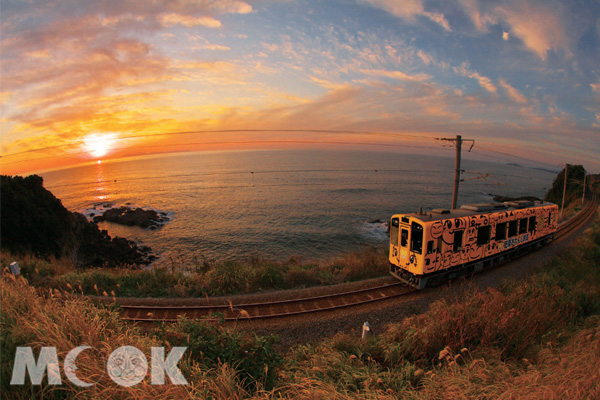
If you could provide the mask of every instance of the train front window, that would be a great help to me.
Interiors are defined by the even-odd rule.
[[[399,218],[392,218],[390,228],[390,241],[394,246],[398,246],[399,225]]]
[[[401,232],[401,246],[403,247],[407,247],[408,243],[408,230],[406,229],[402,229]]]
[[[423,240],[423,228],[420,224],[413,222],[411,226],[411,251],[412,251],[418,254],[422,254]]]

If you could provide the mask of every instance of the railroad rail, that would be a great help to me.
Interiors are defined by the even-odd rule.
[[[228,322],[247,320],[262,320],[280,318],[297,315],[337,310],[366,304],[402,296],[416,292],[414,289],[400,282],[395,282],[374,287],[334,294],[276,301],[241,304],[234,304],[229,301],[225,304],[209,305],[163,306],[133,305],[121,305],[120,310],[122,319],[133,322],[149,323],[154,322],[175,322],[182,316],[192,319],[209,318],[216,315]],[[595,212],[598,206],[598,197],[594,194],[593,198],[587,202],[587,206],[575,216],[559,225],[558,229],[555,235],[555,240],[562,238],[587,221]]]
[[[381,285],[374,287],[334,294],[270,302],[239,304],[232,303],[213,305],[159,306],[124,305],[120,307],[121,315],[124,320],[139,322],[175,322],[181,315],[190,318],[204,318],[220,314],[225,321],[237,321],[245,319],[262,320],[341,309],[361,305],[405,295],[415,290],[400,282],[395,282],[390,284]]]
[[[561,224],[559,226],[555,235],[555,240],[556,240],[568,235],[569,233],[577,228],[582,224],[592,217],[596,211],[598,207],[598,195],[594,192],[591,200],[587,202],[586,207],[584,208],[574,216],[568,220]]]

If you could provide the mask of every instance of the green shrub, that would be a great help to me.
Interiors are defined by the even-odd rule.
[[[204,368],[212,369],[222,364],[226,363],[238,372],[240,380],[248,387],[263,387],[268,390],[273,387],[277,370],[283,358],[275,351],[274,346],[277,339],[273,336],[260,336],[227,328],[213,321],[203,320],[191,320],[183,318],[175,324],[163,326],[157,335],[170,346],[188,346],[189,357]]]

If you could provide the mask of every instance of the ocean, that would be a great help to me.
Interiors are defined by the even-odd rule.
[[[267,150],[263,151],[221,151],[173,154],[88,165],[42,173],[44,184],[67,208],[90,216],[107,208],[125,205],[157,210],[165,213],[171,220],[155,231],[103,222],[98,225],[112,236],[122,236],[151,247],[161,258],[156,262],[190,266],[199,261],[239,259],[252,255],[283,261],[291,257],[300,257],[306,260],[323,260],[370,246],[385,245],[388,240],[385,223],[392,214],[450,207],[453,187],[454,158],[364,151],[301,150]],[[462,167],[465,171],[460,187],[458,204],[492,201],[492,194],[543,197],[551,185],[556,173],[509,164],[468,160],[463,157]]]

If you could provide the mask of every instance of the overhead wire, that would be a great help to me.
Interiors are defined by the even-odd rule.
[[[355,145],[381,147],[392,147],[430,149],[437,149],[436,147],[430,146],[409,145],[405,144],[362,142],[336,141],[312,140],[251,140],[247,141],[223,141],[175,143],[155,145],[143,145],[135,146],[136,149],[173,147],[205,145],[209,146],[220,145],[251,144],[321,144],[344,145]],[[25,160],[20,160],[5,162],[1,164],[8,165],[58,157],[56,155],[33,158]],[[76,152],[69,152],[61,156],[73,156],[86,154],[86,151],[80,151]],[[116,147],[111,150],[124,150],[131,147]],[[13,153],[2,157],[7,157],[25,153]],[[53,149],[61,146],[53,146],[46,149]],[[34,152],[39,150],[30,150]]]
[[[275,133],[279,132],[284,133],[322,133],[341,134],[364,135],[366,136],[371,135],[392,137],[423,138],[422,136],[411,134],[404,134],[383,132],[369,131],[339,130],[326,130],[304,129],[222,129],[220,130],[203,130],[181,131],[162,132],[141,134],[125,135],[121,136],[116,140],[146,138],[194,134],[203,133]],[[28,153],[62,148],[66,145],[56,145],[54,146],[47,146],[34,149],[30,149],[3,155],[0,157],[10,157]]]

